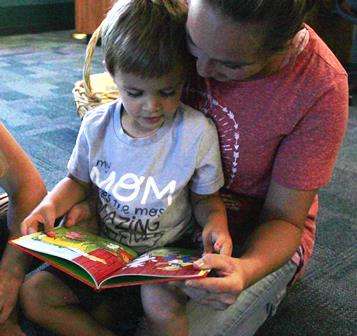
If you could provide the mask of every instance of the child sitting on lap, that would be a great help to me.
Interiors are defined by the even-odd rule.
[[[191,61],[186,49],[184,24],[186,19],[186,8],[183,1],[166,0],[162,1],[128,0],[117,2],[108,14],[103,26],[102,41],[107,69],[118,86],[121,96],[117,101],[97,108],[86,115],[82,123],[74,150],[68,164],[68,176],[61,181],[57,185],[22,223],[22,234],[27,234],[38,230],[39,223],[43,223],[47,232],[53,228],[55,219],[64,214],[75,204],[86,198],[89,192],[95,190],[99,200],[98,213],[100,230],[104,236],[132,247],[140,252],[184,240],[191,233],[194,220],[203,228],[204,251],[230,255],[232,247],[224,206],[217,192],[224,185],[217,134],[214,124],[201,113],[180,103],[181,92]],[[115,292],[123,293],[123,289],[110,290],[112,303],[104,302],[109,296],[98,294],[102,299],[91,303],[92,307],[84,307],[77,288],[86,286],[71,284],[65,276],[47,269],[36,274],[25,283],[21,292],[21,300],[27,317],[48,329],[61,335],[114,335],[108,326],[109,321],[118,321],[129,307],[115,308],[111,305],[129,301],[124,299],[112,300]],[[185,311],[186,296],[176,288],[168,285],[142,285],[141,290],[142,301],[150,332],[154,335],[188,335],[188,323]]]

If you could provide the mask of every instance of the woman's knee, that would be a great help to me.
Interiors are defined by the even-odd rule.
[[[185,307],[187,299],[185,295],[181,291],[174,287],[169,285],[146,285],[141,287],[142,302],[146,315],[152,315],[158,318],[166,320],[172,318],[185,312]]]

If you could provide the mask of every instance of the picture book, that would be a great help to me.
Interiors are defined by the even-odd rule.
[[[68,274],[97,290],[148,283],[156,283],[202,277],[206,276],[209,271],[195,270],[192,263],[199,258],[196,251],[178,248],[157,248],[143,254],[139,255],[131,248],[113,241],[91,233],[80,227],[59,227],[54,229],[55,235],[49,236],[42,232],[38,232],[9,241],[10,244]]]

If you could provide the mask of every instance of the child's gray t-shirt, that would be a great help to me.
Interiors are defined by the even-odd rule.
[[[132,247],[140,252],[176,241],[186,232],[192,223],[192,214],[189,196],[189,191],[202,195],[211,194],[219,190],[224,184],[217,132],[213,122],[199,112],[188,106],[181,104],[172,119],[168,120],[153,135],[143,138],[133,138],[124,132],[121,125],[121,103],[119,100],[113,103],[104,105],[88,113],[82,123],[75,146],[68,164],[69,173],[79,180],[89,183],[98,188],[99,202],[98,212],[101,222],[102,233],[112,239]]]

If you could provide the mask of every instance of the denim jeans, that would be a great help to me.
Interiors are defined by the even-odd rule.
[[[290,261],[276,271],[270,274],[252,286],[242,292],[239,296],[235,304],[234,304],[224,311],[218,311],[193,302],[189,302],[187,311],[190,321],[190,336],[252,336],[265,321],[268,318],[274,315],[279,304],[285,295],[289,283],[292,279],[298,267],[291,261]]]

